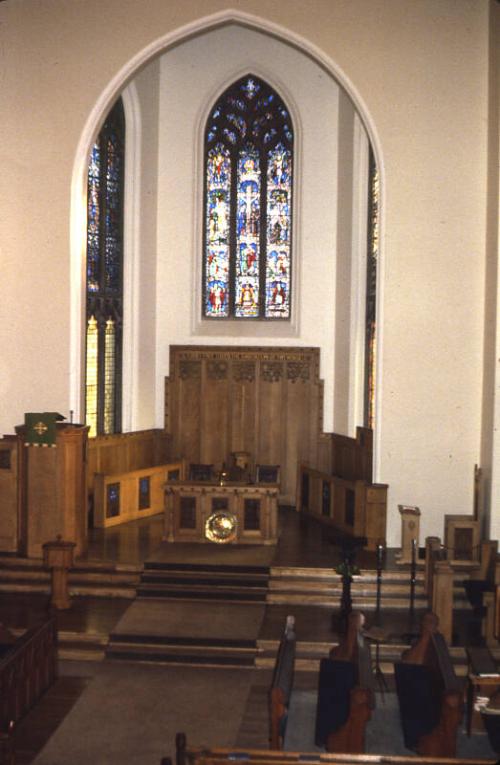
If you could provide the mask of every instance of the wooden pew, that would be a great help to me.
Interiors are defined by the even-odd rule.
[[[320,669],[316,723],[316,746],[325,746],[327,752],[363,753],[365,746],[365,729],[375,704],[374,686],[370,650],[362,635],[364,616],[358,612],[352,612],[349,616],[346,638],[336,647],[330,651],[330,658],[321,660]]]
[[[438,630],[438,619],[434,613],[428,612],[423,616],[420,637],[413,647],[404,652],[400,662],[395,663],[395,678],[405,742],[405,746],[426,757],[455,757],[457,730],[463,716],[463,689],[456,676],[445,640]]]
[[[14,736],[14,723],[11,721],[6,731],[0,731],[0,765],[15,765]]]
[[[269,696],[269,711],[270,749],[282,750],[288,715],[288,711],[293,685],[296,644],[296,640],[293,617],[287,617],[285,630],[278,649]]]
[[[42,624],[29,630],[18,639],[12,649],[6,653],[0,661],[0,731],[7,732],[12,722],[16,723],[36,702],[55,680],[57,675],[57,631],[54,617],[50,617]]]
[[[305,765],[303,763],[323,765],[437,765],[435,758],[419,756],[407,756],[347,754],[288,752],[248,749],[243,751],[225,748],[187,747],[186,736],[182,734],[176,734],[176,765],[234,765],[238,763],[242,765]],[[444,758],[439,760],[439,765],[496,765],[496,759],[466,759]],[[172,765],[170,758],[164,757],[161,761],[161,765]]]

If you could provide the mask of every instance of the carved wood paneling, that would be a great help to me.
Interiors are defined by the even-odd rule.
[[[169,459],[169,439],[162,429],[152,429],[130,433],[97,436],[88,440],[88,453],[87,480],[89,493],[93,493],[94,483],[94,477],[96,473],[110,474],[121,473],[166,463]]]
[[[255,464],[281,464],[282,498],[294,503],[298,460],[310,462],[326,470],[330,469],[330,447],[324,449],[325,436],[322,432],[322,382],[319,378],[319,348],[310,348],[207,346],[170,346],[170,376],[166,380],[165,427],[171,437],[171,456],[187,458],[188,462],[222,464],[232,451],[244,450],[250,452]]]

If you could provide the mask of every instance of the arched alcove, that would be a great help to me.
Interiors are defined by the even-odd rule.
[[[129,276],[125,325],[130,331],[124,375],[124,424],[132,429],[162,425],[163,378],[168,372],[168,348],[171,343],[196,342],[238,344],[243,335],[245,343],[270,344],[319,345],[322,351],[321,375],[325,380],[325,429],[351,433],[362,412],[364,270],[366,205],[360,188],[365,184],[367,146],[371,143],[381,172],[383,168],[374,129],[359,94],[342,71],[307,41],[249,15],[230,11],[206,18],[152,43],[126,64],[98,99],[81,135],[73,173],[71,236],[72,258],[72,406],[77,414],[81,411],[83,246],[86,159],[90,145],[113,99],[120,92],[133,94],[127,137],[133,147],[134,171],[128,167],[127,197],[134,211],[127,216],[125,267]],[[283,93],[294,111],[297,130],[294,290],[296,310],[291,322],[279,330],[259,323],[250,328],[211,328],[199,319],[199,303],[202,196],[202,126],[213,95],[246,71],[254,71]]]

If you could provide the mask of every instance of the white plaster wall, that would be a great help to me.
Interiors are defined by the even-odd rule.
[[[500,4],[492,3],[490,11],[491,23],[489,45],[490,60],[489,85],[490,102],[489,109],[489,148],[490,152],[488,174],[487,259],[485,285],[487,299],[485,316],[484,367],[483,398],[483,433],[481,457],[485,487],[486,516],[490,523],[491,538],[500,539],[500,315],[498,309],[500,305],[500,252],[499,248],[500,236],[499,206],[500,192],[500,174],[499,170],[500,144]]]
[[[128,422],[124,419],[124,430],[138,430],[150,427],[155,404],[156,338],[156,306],[157,220],[158,198],[157,190],[158,172],[159,96],[159,61],[155,60],[134,78],[133,85],[137,93],[138,125],[131,125],[128,134],[130,140],[126,143],[136,143],[139,157],[135,177],[130,178],[130,187],[126,189],[125,206],[129,204],[129,199],[136,195],[135,215],[131,225],[129,248],[125,247],[125,260],[126,270],[130,275],[129,283],[125,282],[125,295],[131,298],[125,301],[124,326],[124,362],[129,356],[129,368],[124,367],[124,397],[129,392],[130,417]],[[127,270],[127,259],[132,261]]]
[[[334,376],[335,292],[337,203],[338,147],[338,84],[307,56],[271,37],[237,26],[229,26],[192,39],[164,55],[161,60],[158,208],[157,353],[157,419],[160,424],[163,412],[163,380],[168,371],[168,345],[175,343],[286,345],[320,346],[321,350],[321,375],[325,380],[325,428],[332,430]],[[293,262],[293,322],[224,322],[201,321],[201,276],[203,181],[203,138],[206,119],[218,95],[237,78],[250,72],[263,78],[278,91],[291,111],[296,136],[295,159]],[[350,208],[347,204],[347,222],[351,225]]]
[[[121,88],[148,47],[152,55],[175,40],[180,28],[194,35],[197,20],[219,12],[219,21],[239,14],[245,27],[258,22],[304,47],[350,86],[376,147],[382,173],[381,281],[379,288],[379,376],[376,439],[376,478],[390,483],[388,544],[400,543],[397,503],[418,504],[422,510],[422,534],[441,534],[444,511],[469,512],[472,500],[472,470],[479,457],[483,360],[488,144],[488,0],[314,0],[310,1],[238,0],[237,10],[228,12],[227,0],[148,0],[147,4],[129,0],[7,0],[0,4],[2,89],[0,163],[0,259],[1,263],[0,342],[0,431],[9,433],[25,411],[47,409],[69,410],[72,369],[70,350],[71,321],[70,240],[71,191],[77,149],[92,111],[103,115]],[[300,318],[308,324],[316,308],[311,301]]]

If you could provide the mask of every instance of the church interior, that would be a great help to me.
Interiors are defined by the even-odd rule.
[[[494,764],[500,755],[500,529],[499,120],[500,2],[494,0],[150,0],[4,0],[0,1],[2,96],[0,410],[0,765],[134,764],[225,765],[234,758],[283,765],[291,761],[418,763]]]

